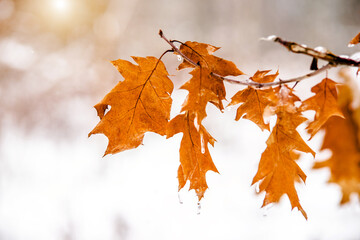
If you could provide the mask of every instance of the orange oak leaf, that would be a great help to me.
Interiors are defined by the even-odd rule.
[[[354,44],[354,45],[359,43],[360,41],[360,32],[348,43],[350,44]]]
[[[263,71],[258,71],[251,77],[249,78],[253,81],[260,83],[266,83],[273,82],[279,74],[278,70],[275,74],[267,75],[271,70],[265,70]]]
[[[208,143],[214,145],[215,140],[206,130],[202,125],[198,130],[194,124],[195,115],[188,112],[187,113],[178,115],[170,121],[167,130],[167,138],[171,137],[175,134],[182,132],[183,136],[180,148],[180,165],[178,170],[179,190],[183,188],[188,180],[190,181],[190,190],[193,189],[196,191],[199,201],[203,198],[205,192],[208,187],[206,181],[206,172],[210,170],[216,172],[218,172],[213,162],[208,149]]]
[[[314,86],[311,90],[315,95],[304,101],[301,106],[302,111],[310,110],[314,110],[316,112],[314,120],[308,125],[307,130],[311,135],[310,140],[314,136],[331,116],[336,116],[343,117],[343,115],[337,104],[337,91],[336,87],[337,83],[332,80],[328,78],[325,78],[318,84]]]
[[[105,154],[112,154],[137,147],[142,143],[145,132],[154,132],[162,135],[166,135],[166,126],[170,117],[170,110],[172,102],[171,95],[173,88],[173,83],[168,77],[168,73],[163,63],[158,59],[154,57],[133,57],[134,61],[139,65],[136,65],[128,61],[119,59],[111,62],[124,77],[124,81],[120,82],[105,96],[101,102],[94,106],[97,111],[100,121],[94,129],[88,135],[101,133],[107,136],[109,142]],[[111,107],[109,111],[105,113],[109,106]]]
[[[182,111],[198,109],[198,124],[200,125],[202,119],[206,117],[205,110],[207,102],[211,102],[212,103],[221,110],[223,110],[222,100],[225,100],[226,93],[224,84],[222,80],[212,75],[212,72],[222,76],[230,76],[228,75],[237,76],[243,74],[236,66],[233,62],[214,56],[213,53],[220,48],[218,48],[208,44],[188,41],[180,46],[180,51],[186,56],[199,65],[196,67],[184,60],[178,67],[179,70],[190,67],[195,69],[190,73],[193,77],[180,88],[190,91],[189,92],[188,100],[184,104]]]
[[[327,167],[330,168],[331,176],[328,182],[337,184],[341,187],[342,193],[342,198],[340,203],[343,204],[350,201],[350,194],[357,194],[360,198],[360,144],[359,140],[360,118],[360,108],[353,109],[352,106],[353,99],[352,95],[352,91],[346,84],[340,88],[339,95],[339,106],[342,110],[343,114],[345,118],[333,117],[328,120],[323,127],[325,134],[321,150],[330,149],[333,155],[328,159],[322,162],[316,162],[314,166],[315,169]]]
[[[264,122],[264,112],[266,107],[270,106],[272,102],[269,96],[274,94],[273,88],[263,89],[258,89],[251,87],[247,87],[247,88],[236,93],[232,98],[229,106],[235,105],[239,103],[243,103],[238,107],[235,119],[237,122],[241,118],[248,119],[252,121],[256,124],[263,130],[270,130],[269,124]]]
[[[305,143],[296,129],[296,128],[307,119],[301,115],[301,113],[294,103],[300,99],[293,93],[291,89],[285,86],[275,88],[279,100],[276,106],[275,112],[277,116],[277,121],[267,141],[267,147],[261,157],[258,170],[253,179],[252,184],[261,181],[260,186],[260,191],[266,191],[263,207],[272,202],[278,202],[283,194],[286,194],[289,198],[293,209],[296,206],[307,220],[307,215],[300,204],[294,184],[294,182],[300,180],[305,181],[306,176],[296,163],[295,161],[298,157],[294,154],[294,150],[310,153],[315,157],[315,152]]]
[[[304,183],[306,179],[305,174],[296,163],[294,159],[289,152],[282,152],[278,145],[282,143],[277,144],[270,144],[263,153],[259,165],[259,170],[255,176],[253,180],[253,184],[261,180],[259,187],[260,192],[266,191],[265,199],[264,199],[262,207],[274,202],[278,202],[283,194],[287,194],[288,197],[291,203],[292,208],[297,207],[301,212],[307,220],[307,215],[306,213],[300,204],[298,196],[294,185],[294,181],[298,181],[299,177]]]
[[[192,60],[193,62],[198,63],[203,67],[207,68],[212,72],[222,76],[236,76],[244,74],[243,72],[239,70],[233,62],[229,61],[213,55],[213,53],[219,49],[221,49],[208,44],[188,41],[180,46],[180,51],[186,56]],[[189,63],[185,60],[178,67],[179,70],[190,67],[195,67]]]
[[[269,124],[264,122],[264,112],[267,108],[267,107],[271,106],[276,96],[274,92],[273,88],[258,89],[250,86],[236,93],[232,98],[229,106],[235,105],[239,103],[243,103],[237,108],[237,113],[235,119],[237,121],[241,118],[248,119],[252,121],[256,124],[263,130],[269,130]],[[271,75],[266,75],[270,70],[264,71],[257,71],[251,79],[254,81],[261,83],[265,83],[274,81],[278,73]]]
[[[178,70],[190,67],[194,68],[190,73],[193,77],[180,88],[188,91],[188,95],[181,109],[182,113],[170,121],[167,133],[167,137],[171,137],[178,132],[184,132],[180,148],[180,166],[178,171],[179,189],[183,188],[187,181],[190,180],[190,188],[195,190],[199,199],[202,199],[207,188],[205,175],[208,170],[217,171],[206,145],[210,142],[212,146],[215,140],[211,137],[202,124],[203,119],[206,117],[206,108],[208,103],[211,103],[221,110],[224,108],[222,102],[225,98],[226,93],[224,84],[222,79],[214,76],[213,72],[222,76],[234,75],[233,76],[244,74],[232,62],[212,55],[218,48],[208,44],[193,42],[187,42],[180,46],[180,51],[188,58],[198,65],[194,66],[185,60],[179,65]]]
[[[212,76],[210,71],[206,68],[197,67],[192,71],[190,73],[193,77],[183,85],[182,84],[181,88],[189,91],[188,95],[182,107],[181,112],[188,111],[196,113],[196,117],[197,125],[201,125],[202,120],[206,117],[206,107],[209,101],[222,110],[223,108],[222,100],[225,99],[225,94],[226,94],[224,85],[222,81]]]
[[[212,73],[215,73],[222,76],[230,76],[228,75],[236,76],[244,74],[239,70],[233,62],[229,61],[213,55],[213,53],[219,49],[219,48],[208,44],[188,41],[180,46],[180,51],[186,56],[199,65],[200,66],[195,67],[189,63],[185,60],[180,64],[178,68],[179,70],[190,67],[195,68],[191,73],[194,77],[181,88],[185,89],[192,88],[192,89],[196,88],[199,90],[193,94],[197,95],[202,95],[205,93],[199,93],[204,91],[204,89],[211,91],[210,95],[217,95],[217,99],[211,96],[209,101],[222,110],[223,108],[222,100],[225,100],[226,91],[222,80],[218,78],[213,76]],[[194,85],[191,87],[187,86],[189,85]],[[189,95],[192,94],[189,90]]]

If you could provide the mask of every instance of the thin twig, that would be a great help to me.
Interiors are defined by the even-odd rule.
[[[277,82],[264,83],[262,84],[265,88],[265,86],[270,86],[282,84],[295,82],[299,82],[307,78],[308,78],[312,77],[316,75],[333,67],[335,66],[329,63],[327,64],[315,71],[309,73],[305,75],[290,79],[285,80],[279,79],[279,81]]]
[[[212,75],[222,79],[231,83],[235,83],[240,84],[251,86],[258,88],[266,87],[283,84],[295,82],[298,82],[304,79],[309,78],[318,74],[333,67],[333,65],[331,64],[327,64],[317,70],[302,76],[290,79],[285,80],[279,79],[279,81],[267,83],[260,83],[252,81],[253,82],[241,82],[241,83],[235,80],[221,76],[215,73],[211,73]]]
[[[165,40],[172,48],[172,49],[183,57],[183,59],[184,59],[191,64],[196,67],[201,65],[196,63],[189,58],[185,55],[174,45],[172,41],[168,40],[164,35],[162,31],[163,30],[159,30],[159,34],[161,38]]]
[[[248,79],[244,81],[237,80],[225,77],[220,75],[213,72],[210,73],[210,74],[215,77],[219,78],[232,84],[236,84],[249,86],[253,86],[257,84],[259,83],[254,82],[250,79]]]

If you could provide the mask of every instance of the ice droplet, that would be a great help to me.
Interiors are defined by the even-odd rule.
[[[260,38],[260,40],[269,41],[273,41],[278,37],[275,35],[271,35],[269,36],[264,38]]]
[[[179,60],[181,62],[183,59],[181,55],[177,55],[178,62]]]
[[[201,153],[204,154],[206,149],[205,148],[205,142],[202,131],[200,134],[201,144]]]
[[[318,46],[313,49],[321,53],[326,53],[327,51],[328,50],[324,47],[322,46]]]
[[[360,61],[360,52],[357,52],[352,55],[351,56],[350,58],[355,61]]]
[[[289,98],[290,93],[290,89],[287,87],[283,87],[286,85],[282,85],[279,92],[280,102],[281,104],[282,102],[282,104],[287,102]]]
[[[226,110],[230,112],[231,111],[233,107],[232,106],[228,106],[227,105]]]
[[[200,127],[200,126],[198,122],[198,117],[197,113],[195,113],[194,124],[197,131],[199,131]]]
[[[349,43],[348,46],[350,48],[354,47],[356,45],[354,44]]]
[[[201,203],[199,202],[196,204],[198,205],[197,210],[197,215],[200,215],[201,211]]]
[[[262,208],[263,212],[263,216],[266,217],[267,217],[268,214],[270,209],[275,205],[272,203],[270,203],[268,204]]]
[[[104,116],[111,110],[111,106],[109,105],[108,104],[104,112]]]
[[[303,44],[301,44],[302,47],[307,48],[307,45]]]
[[[255,189],[256,193],[260,193],[260,184],[258,181],[255,185]]]
[[[178,193],[178,199],[180,204],[183,204],[183,202],[181,198],[180,193]]]
[[[349,56],[347,55],[339,55],[339,57],[344,58],[349,58]]]

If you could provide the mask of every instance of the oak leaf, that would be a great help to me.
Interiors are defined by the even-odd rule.
[[[332,80],[328,78],[325,78],[318,84],[311,88],[311,90],[315,95],[304,101],[302,103],[301,107],[302,111],[310,110],[314,110],[316,112],[314,120],[308,125],[307,130],[311,135],[310,140],[314,136],[331,116],[336,116],[343,117],[343,115],[337,104],[337,91],[336,87],[337,83]]]
[[[222,76],[230,76],[228,75],[236,76],[244,74],[239,70],[233,62],[220,58],[212,54],[220,48],[207,44],[187,41],[186,43],[181,45],[180,50],[183,54],[194,62],[198,64],[198,66],[194,66],[185,60],[178,66],[179,70],[190,67],[195,69],[190,72],[193,77],[180,88],[190,91],[188,97],[183,106],[182,111],[193,111],[197,112],[197,124],[200,125],[202,120],[206,117],[206,106],[209,101],[222,111],[224,109],[222,102],[225,98],[226,94],[225,87],[222,79],[220,79],[212,75],[212,72]]]
[[[195,190],[200,201],[203,197],[205,192],[208,187],[206,181],[205,175],[208,170],[218,172],[211,158],[207,145],[209,142],[212,146],[215,140],[210,135],[202,124],[203,119],[206,117],[206,108],[208,103],[211,103],[221,110],[224,108],[222,102],[225,98],[226,93],[224,84],[222,79],[214,76],[213,73],[223,76],[233,75],[234,76],[243,74],[235,65],[234,63],[212,55],[218,48],[208,44],[195,42],[187,42],[180,46],[180,51],[196,65],[189,63],[185,58],[178,68],[179,70],[190,67],[194,69],[190,73],[193,77],[180,87],[188,91],[188,95],[181,109],[182,113],[171,120],[168,126],[167,137],[172,137],[175,133],[183,132],[183,136],[180,148],[180,166],[178,170],[179,190],[184,187],[187,181],[190,180],[190,188]]]
[[[243,103],[238,107],[235,119],[237,121],[241,118],[248,119],[252,121],[256,124],[263,130],[269,130],[269,124],[264,122],[264,113],[268,107],[270,107],[276,97],[273,88],[258,89],[250,86],[236,93],[231,99],[229,106],[235,105],[239,103]],[[257,71],[250,79],[259,83],[265,83],[274,81],[278,74],[278,73],[271,75],[265,75],[271,70],[266,70],[264,71]]]
[[[137,147],[142,143],[145,132],[154,132],[162,135],[166,135],[166,126],[170,117],[170,111],[172,102],[171,95],[173,88],[173,83],[168,77],[168,73],[163,63],[155,57],[133,57],[134,61],[139,65],[136,65],[128,61],[119,59],[111,62],[124,77],[124,81],[118,83],[99,103],[94,106],[97,111],[100,121],[94,129],[88,135],[101,133],[107,136],[109,142],[105,154],[112,154]],[[109,111],[105,113],[109,106],[111,107]]]
[[[259,71],[259,70],[251,77],[250,78],[251,80],[260,83],[269,83],[274,81],[279,74],[278,70],[275,74],[272,74],[268,75],[268,73],[272,70],[267,70]]]
[[[352,107],[353,99],[351,87],[344,85],[340,87],[338,103],[345,118],[335,117],[330,118],[323,127],[325,134],[321,150],[328,149],[332,151],[332,156],[328,159],[322,162],[316,162],[314,166],[315,169],[327,167],[330,168],[331,176],[328,182],[337,184],[341,187],[342,193],[341,205],[348,202],[351,194],[357,194],[360,198],[360,143],[359,139],[360,119],[360,107],[354,108]]]
[[[210,71],[222,76],[236,76],[244,74],[243,72],[239,70],[233,62],[224,59],[213,55],[213,53],[221,48],[217,47],[208,44],[188,41],[180,46],[180,51],[186,56],[192,60],[193,62],[198,63],[203,67],[207,67]],[[184,60],[178,67],[179,70],[186,68],[193,67],[193,65]]]
[[[226,94],[224,85],[222,81],[212,76],[208,68],[197,67],[189,73],[193,76],[191,79],[181,86],[181,89],[187,90],[189,92],[187,97],[182,107],[181,112],[189,111],[195,113],[196,113],[196,117],[197,125],[201,125],[202,120],[207,116],[206,111],[207,104],[210,102],[222,111],[223,108],[222,100],[226,98],[225,97]]]
[[[208,143],[214,145],[215,140],[206,130],[203,126],[200,126],[199,131],[194,124],[195,115],[188,112],[187,113],[178,115],[169,122],[167,133],[167,138],[171,137],[175,134],[182,132],[183,135],[180,147],[180,165],[178,170],[179,190],[184,187],[187,181],[190,180],[190,189],[194,189],[196,191],[199,201],[203,198],[205,192],[208,187],[206,181],[206,172],[210,170],[216,172],[218,172],[213,162],[208,149]]]
[[[349,43],[349,44],[353,44],[354,45],[359,43],[360,41],[360,31]]]
[[[252,184],[261,181],[260,186],[260,191],[266,191],[263,207],[272,202],[278,202],[283,194],[286,194],[289,198],[293,209],[297,207],[306,219],[308,217],[300,204],[294,184],[294,182],[300,179],[305,182],[306,176],[295,161],[299,157],[293,152],[295,150],[315,155],[315,153],[304,141],[296,129],[300,124],[307,120],[302,116],[300,110],[295,106],[295,102],[300,100],[292,91],[291,89],[285,86],[274,88],[278,96],[278,102],[276,106],[275,112],[277,116],[277,121],[267,141],[267,147],[261,157],[258,170],[253,179]]]

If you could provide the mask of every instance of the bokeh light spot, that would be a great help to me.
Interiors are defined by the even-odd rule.
[[[54,0],[52,5],[53,5],[54,10],[58,12],[63,12],[63,13],[68,11],[70,6],[68,5],[70,5],[68,0]]]

